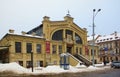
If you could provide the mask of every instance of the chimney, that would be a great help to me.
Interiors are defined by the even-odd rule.
[[[87,31],[87,28],[82,28],[86,31]]]
[[[24,35],[27,33],[23,31],[21,32],[23,36]]]
[[[13,29],[9,29],[9,33],[14,33],[14,30]]]
[[[34,32],[32,32],[32,36],[35,36],[37,34]]]
[[[50,17],[46,16],[43,17],[44,21],[49,21]]]
[[[88,28],[83,28],[84,31],[88,32],[87,29]]]
[[[115,36],[117,36],[117,31],[114,32]]]

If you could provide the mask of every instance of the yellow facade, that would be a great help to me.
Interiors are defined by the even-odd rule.
[[[78,26],[73,22],[73,18],[69,16],[65,16],[63,21],[51,21],[49,17],[45,16],[43,19],[42,24],[42,35],[40,36],[36,35],[32,33],[24,34],[16,34],[12,32],[7,34],[1,39],[0,46],[9,46],[7,54],[8,58],[4,59],[7,62],[21,62],[24,67],[27,67],[27,61],[31,61],[31,53],[27,53],[27,46],[26,48],[27,43],[30,43],[32,45],[32,49],[31,51],[33,52],[34,66],[46,66],[50,64],[60,64],[60,54],[63,53],[69,53],[73,56],[70,56],[70,64],[74,66],[78,64],[80,61],[75,60],[74,56],[75,54],[79,54],[83,56],[90,61],[92,60],[91,51],[92,47],[88,45],[87,44],[87,33],[86,29],[83,29]],[[15,43],[17,42],[20,42],[21,47],[21,51],[20,53],[16,53]],[[41,52],[39,53],[37,53],[37,49],[36,45],[39,44],[41,45]],[[98,61],[98,47],[94,47],[96,51],[95,59]],[[86,54],[85,46],[87,46],[89,54]],[[46,43],[48,42],[51,45],[48,45],[48,53],[47,50]],[[1,52],[4,52],[4,50],[1,50]],[[60,38],[63,40],[58,40]],[[57,36],[59,38],[56,38]],[[31,31],[33,31],[32,29]],[[60,36],[59,34],[60,32]],[[54,37],[55,35],[56,37]]]

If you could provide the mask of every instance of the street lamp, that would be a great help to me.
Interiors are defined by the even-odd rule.
[[[33,71],[33,51],[31,51],[31,61],[32,73]]]
[[[93,27],[92,25],[93,31],[93,35],[92,33],[93,37],[93,42],[92,46],[93,44],[92,49],[92,56],[93,54],[92,64],[94,67],[94,51],[95,39],[94,38],[95,34],[94,29],[95,25],[94,22],[95,18],[99,11],[100,13],[101,9],[98,9],[96,12],[96,9],[93,9],[93,24],[92,22]]]

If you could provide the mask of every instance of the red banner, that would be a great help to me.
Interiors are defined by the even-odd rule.
[[[89,55],[89,51],[88,46],[85,46],[85,54],[88,55]]]
[[[46,41],[46,53],[50,53],[50,42],[48,41]]]

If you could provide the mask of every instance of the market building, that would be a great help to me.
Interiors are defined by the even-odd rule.
[[[11,29],[0,41],[0,62],[4,63],[13,62],[17,62],[21,65],[25,67],[31,67],[31,51],[33,54],[33,62],[34,66],[46,66],[51,64],[55,64],[56,65],[60,64],[60,54],[64,53],[68,53],[69,55],[69,63],[74,66],[78,64],[79,63],[85,63],[86,65],[90,65],[92,60],[92,46],[87,44],[87,32],[86,28],[82,28],[77,25],[73,22],[73,18],[68,14],[67,14],[62,21],[51,21],[49,17],[46,16],[44,17],[43,18],[42,24],[41,24],[38,26],[27,32],[22,31],[22,34],[15,34],[14,30]],[[95,46],[94,49],[94,54],[95,52],[94,58],[96,63],[100,62],[99,61],[98,56],[98,46]]]

